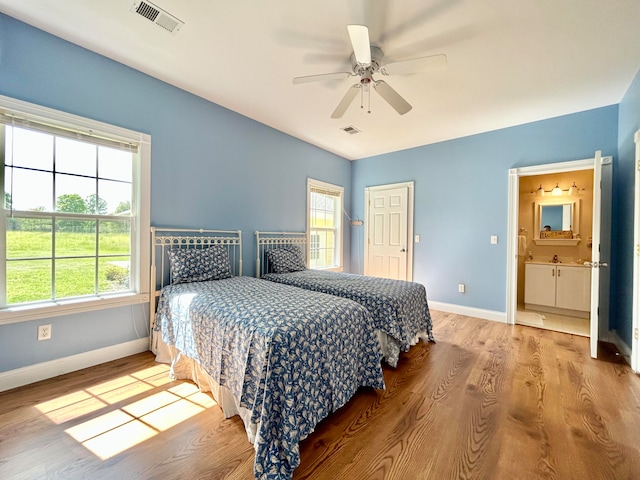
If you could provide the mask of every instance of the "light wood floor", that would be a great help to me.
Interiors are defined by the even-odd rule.
[[[499,479],[640,479],[640,379],[606,345],[601,348],[602,360],[590,360],[588,338],[517,325],[513,326],[432,311],[437,344],[419,344],[402,357],[397,369],[385,368],[386,391],[362,390],[344,407],[321,423],[310,437],[301,443],[301,466],[295,471],[295,479]],[[224,420],[218,405],[187,382],[168,380],[165,366],[156,364],[150,353],[144,353],[0,394],[0,479],[252,479],[253,453],[239,418]]]

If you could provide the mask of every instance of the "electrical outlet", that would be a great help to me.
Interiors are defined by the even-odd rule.
[[[458,292],[460,293],[464,293],[465,291],[465,286],[462,282],[461,284],[458,284]]]
[[[51,338],[51,325],[49,324],[47,325],[42,325],[38,326],[38,341],[40,341],[47,340]]]

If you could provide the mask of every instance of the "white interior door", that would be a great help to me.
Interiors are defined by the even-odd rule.
[[[367,230],[365,247],[366,251],[365,274],[378,277],[405,280],[411,280],[410,269],[411,245],[409,241],[412,235],[409,216],[412,199],[412,189],[410,184],[403,184],[369,188],[366,190]]]
[[[609,283],[610,239],[611,223],[610,216],[611,206],[612,162],[611,157],[602,157],[601,152],[597,150],[594,165],[594,194],[592,240],[592,258],[591,262],[592,270],[591,293],[590,328],[590,349],[592,358],[597,358],[598,340],[606,337],[609,327],[608,311],[609,307]]]

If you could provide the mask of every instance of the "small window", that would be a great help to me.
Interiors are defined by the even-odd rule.
[[[149,203],[143,192],[148,184],[148,142],[143,145],[140,134],[131,131],[129,138],[102,131],[104,124],[19,102],[25,110],[14,110],[13,100],[5,102],[0,98],[0,170],[4,219],[0,224],[0,285],[0,310],[18,307],[22,313],[32,308],[47,307],[46,315],[56,314],[50,309],[65,301],[65,312],[69,312],[69,302],[82,301],[85,310],[87,300],[101,301],[119,296],[141,293],[146,285],[143,259],[148,257],[147,237],[135,233],[148,231]],[[34,115],[33,110],[46,116]]]
[[[342,270],[342,221],[343,199],[343,187],[309,179],[307,187],[308,201],[308,228],[307,226],[309,268],[316,269],[329,269]]]

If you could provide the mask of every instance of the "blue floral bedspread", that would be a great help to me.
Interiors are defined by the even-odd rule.
[[[269,273],[262,276],[264,279],[354,300],[367,308],[372,314],[375,326],[386,333],[397,342],[386,361],[392,366],[396,366],[400,349],[407,352],[417,335],[426,333],[429,341],[434,341],[431,318],[424,285],[418,283],[339,272],[308,269],[289,273]]]
[[[300,462],[299,442],[311,432],[319,421],[345,404],[361,385],[384,389],[379,348],[369,312],[356,302],[311,291],[302,293],[299,289],[250,277],[235,277],[222,280],[171,285],[162,290],[156,316],[156,329],[162,330],[162,339],[199,363],[214,380],[231,391],[238,404],[252,411],[251,421],[259,425],[256,440],[255,477],[261,479],[290,479]]]

